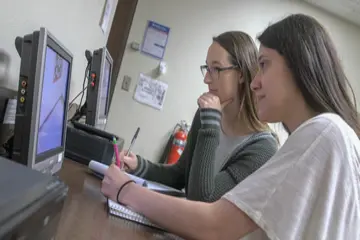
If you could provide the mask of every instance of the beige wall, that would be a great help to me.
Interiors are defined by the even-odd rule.
[[[251,1],[243,0],[184,0],[180,1],[170,0],[139,0],[128,41],[134,41],[141,42],[143,37],[147,20],[153,20],[170,27],[170,35],[164,59],[168,65],[168,73],[159,79],[170,84],[163,110],[159,111],[135,102],[133,96],[139,73],[149,73],[157,66],[158,61],[140,53],[127,49],[125,53],[110,111],[107,129],[125,138],[125,147],[127,147],[137,127],[142,127],[139,136],[133,150],[152,160],[157,161],[171,130],[179,120],[184,119],[190,123],[197,108],[196,100],[206,89],[199,67],[205,61],[207,49],[213,36],[229,30],[242,30],[247,32],[255,38],[269,23],[280,19],[290,13],[304,13],[314,16],[324,24],[332,36],[335,42],[349,78],[353,84],[356,92],[360,93],[360,83],[356,82],[360,73],[360,69],[358,65],[360,61],[360,29],[327,13],[300,2],[280,0],[255,0]],[[129,93],[121,90],[122,79],[124,75],[132,76],[132,84]],[[281,131],[280,136],[282,141],[286,140],[286,135]]]
[[[6,51],[11,55],[11,62],[10,78],[7,85],[11,88],[17,88],[20,63],[20,59],[14,47],[14,41],[16,36],[22,36],[40,28],[45,27],[71,51],[74,57],[73,63],[70,100],[82,89],[82,84],[86,62],[84,55],[86,49],[92,50],[102,47],[106,44],[108,33],[103,34],[99,24],[105,0],[5,0],[1,0],[0,15],[0,47]],[[112,0],[114,4],[113,16],[117,0]]]

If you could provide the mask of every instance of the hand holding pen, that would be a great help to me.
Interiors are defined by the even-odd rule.
[[[120,152],[120,158],[124,164],[124,170],[127,171],[132,171],[136,169],[138,165],[137,157],[134,153],[130,152],[128,156],[127,154],[127,150],[124,150]]]
[[[139,127],[138,127],[133,137],[129,147],[127,151],[123,151],[119,153],[121,154],[116,154],[116,152],[119,152],[115,149],[115,145],[114,143],[114,148],[116,159],[116,165],[120,167],[120,169],[126,168],[124,169],[127,170],[132,170],[136,169],[137,165],[137,156],[132,153],[131,152],[132,147],[133,147],[139,133],[140,129]]]

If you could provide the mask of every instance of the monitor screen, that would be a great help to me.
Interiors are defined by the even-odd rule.
[[[69,75],[69,69],[70,65],[69,62],[62,57],[47,45],[46,51],[44,68],[42,89],[41,93],[40,112],[37,145],[37,155],[61,146],[63,139],[63,124],[64,122],[66,94]]]
[[[111,70],[111,64],[107,57],[106,59],[105,57],[104,70],[102,76],[100,88],[100,95],[99,102],[100,100],[99,107],[99,118],[105,118],[107,114],[107,102],[109,90],[109,86]]]

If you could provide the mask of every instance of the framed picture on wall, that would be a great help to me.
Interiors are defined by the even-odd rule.
[[[104,6],[103,8],[103,12],[101,17],[100,22],[99,24],[104,34],[107,32],[109,27],[111,14],[112,12],[113,4],[113,0],[105,0]]]

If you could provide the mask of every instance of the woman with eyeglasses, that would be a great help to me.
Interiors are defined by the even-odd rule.
[[[128,206],[147,217],[156,224],[185,239],[258,240],[356,240],[360,240],[360,142],[358,138],[360,131],[359,115],[348,91],[349,84],[333,44],[327,32],[314,18],[300,14],[294,14],[268,27],[258,38],[261,43],[259,61],[260,70],[250,85],[258,100],[258,114],[261,120],[271,122],[284,122],[291,134],[280,150],[259,169],[214,203],[195,202],[163,195],[152,191],[130,182],[128,177],[113,165],[108,169],[102,184],[102,192],[110,198]]]
[[[258,53],[252,38],[243,32],[235,31],[224,33],[214,38],[212,43],[208,50],[206,65],[200,67],[204,77],[204,81],[208,86],[208,91],[199,97],[197,103],[199,108],[194,117],[185,148],[178,162],[172,165],[164,164],[156,164],[132,153],[127,157],[122,151],[120,155],[127,167],[126,171],[137,176],[154,181],[179,189],[185,189],[186,197],[191,200],[210,202],[217,200],[223,195],[263,165],[277,151],[278,143],[276,138],[267,125],[259,120],[256,111],[256,105],[253,93],[250,88],[250,84],[258,69],[257,59]]]

